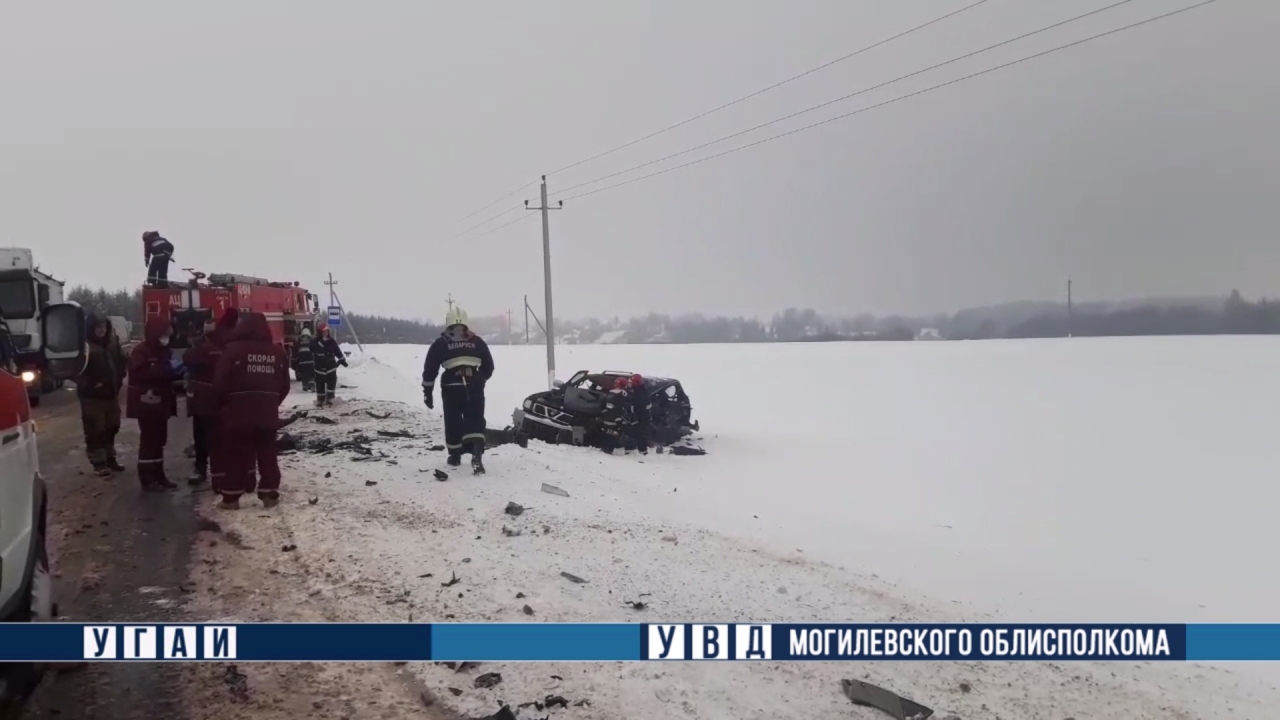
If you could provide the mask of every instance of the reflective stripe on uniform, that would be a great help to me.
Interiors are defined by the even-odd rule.
[[[452,370],[461,367],[466,367],[479,368],[482,364],[481,358],[472,356],[461,356],[450,358],[441,363],[441,367],[445,370]]]
[[[478,439],[482,440],[486,439],[486,435],[483,433],[470,433],[463,435],[462,441]]]

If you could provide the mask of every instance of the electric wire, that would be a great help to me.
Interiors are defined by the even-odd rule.
[[[445,241],[456,239],[463,236],[500,218],[509,213],[524,206],[521,205],[515,205],[483,221],[464,230],[458,232],[445,238]],[[516,194],[511,192],[507,197]]]
[[[978,0],[976,2],[909,29],[833,60],[722,105],[613,148],[556,170],[547,176],[554,175],[611,154],[705,117],[826,68],[852,58],[863,53],[964,12],[987,2],[987,0]]]
[[[560,195],[598,182],[625,174],[741,136],[814,111],[867,93],[992,50],[1126,4],[1134,0],[1120,0],[1112,4],[1041,28],[923,69],[859,90],[855,92],[755,126],[741,131],[730,134],[672,154],[618,171],[553,192],[552,195]]]
[[[477,235],[473,236],[470,240],[474,240],[489,235],[509,226],[530,218],[534,217],[534,215],[523,215],[501,225],[497,226]]]
[[[1212,4],[1218,0],[1207,0],[1082,39],[971,74],[850,112],[699,159],[603,187],[577,194],[563,200],[572,200],[626,185],[714,159],[843,119],[980,76],[1092,41]]]
[[[504,195],[474,211],[454,221],[455,225],[474,216],[506,199],[519,193],[529,187],[539,182],[535,180],[522,185],[515,190]]]

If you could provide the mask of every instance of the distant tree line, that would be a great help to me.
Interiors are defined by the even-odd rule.
[[[675,344],[860,341],[910,341],[929,329],[945,340],[1082,336],[1261,334],[1280,333],[1280,301],[1263,299],[1250,302],[1234,291],[1226,298],[1189,298],[1077,304],[1069,314],[1064,303],[1018,302],[926,316],[875,316],[867,314],[850,317],[827,317],[812,309],[786,309],[764,322],[758,318],[653,313],[627,319],[556,319],[558,343],[670,343]],[[418,320],[352,313],[347,318],[365,344],[430,344],[443,330],[439,325]],[[141,291],[108,290],[74,287],[67,298],[106,315],[120,315],[141,327]],[[505,316],[471,318],[472,327],[492,344],[543,343],[540,321],[531,317],[527,336],[522,320],[518,327]]]

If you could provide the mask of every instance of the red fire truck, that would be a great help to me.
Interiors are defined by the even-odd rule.
[[[217,319],[229,308],[242,312],[261,312],[266,316],[275,342],[282,345],[293,358],[293,347],[304,326],[314,334],[319,299],[296,282],[281,282],[237,274],[206,274],[188,269],[193,277],[184,284],[173,283],[167,288],[143,288],[143,321],[162,316],[173,325],[170,347],[181,350],[191,346],[192,329],[210,318]]]

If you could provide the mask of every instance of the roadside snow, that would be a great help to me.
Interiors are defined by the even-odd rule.
[[[1221,544],[1273,545],[1273,524],[1251,522],[1274,490],[1256,483],[1265,427],[1228,420],[1276,406],[1280,393],[1247,377],[1280,360],[1280,344],[1209,341],[679,347],[560,347],[562,378],[577,369],[632,369],[682,379],[708,432],[706,457],[626,456],[537,444],[499,447],[487,454],[487,477],[444,467],[439,415],[422,407],[418,385],[423,347],[373,347],[340,373],[339,405],[321,412],[337,425],[306,419],[289,428],[311,438],[369,436],[376,459],[355,462],[350,453],[290,455],[281,512],[267,524],[254,511],[217,517],[246,538],[287,533],[309,597],[322,596],[335,620],[529,621],[579,621],[634,622],[684,621],[1251,620],[1275,600],[1273,578],[1241,574]],[[484,666],[463,674],[435,665],[408,668],[444,702],[471,716],[555,694],[591,704],[556,712],[572,718],[763,718],[876,717],[874,711],[854,708],[838,693],[840,677],[864,678],[959,718],[1229,718],[1274,716],[1278,691],[1246,674],[1199,666],[918,663],[666,664],[539,663]],[[519,400],[546,383],[539,348],[494,347],[499,370],[488,392],[490,426],[502,426]],[[1216,493],[1251,498],[1230,526],[1210,524],[1220,516],[1202,489],[1211,480]],[[472,675],[500,671],[503,683],[490,691],[471,687]],[[569,491],[568,499],[539,491],[544,481]],[[377,430],[413,433],[412,440],[378,436]],[[518,518],[502,512],[509,501],[526,507]],[[445,483],[432,478],[437,467],[451,474]],[[279,605],[279,619],[291,619],[289,604]],[[561,571],[587,579],[571,584]]]

